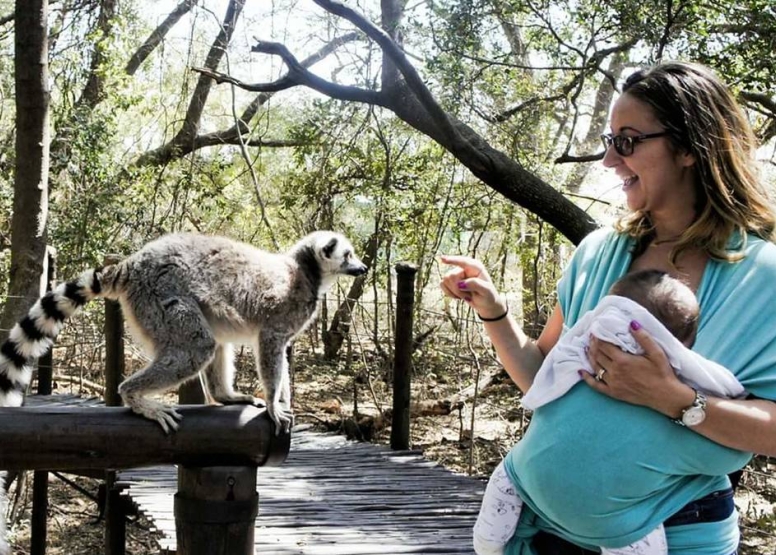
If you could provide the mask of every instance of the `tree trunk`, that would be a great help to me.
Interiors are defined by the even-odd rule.
[[[355,279],[345,299],[336,310],[329,328],[323,333],[324,345],[324,358],[329,361],[335,360],[350,329],[352,308],[362,295],[368,276],[361,276]],[[374,265],[380,244],[380,230],[376,230],[370,238],[361,260],[371,269]]]
[[[16,154],[13,211],[11,227],[11,260],[9,284],[9,298],[3,313],[0,328],[9,330],[16,320],[42,292],[44,278],[48,205],[49,122],[49,89],[47,35],[48,0],[17,0],[15,14],[15,78],[16,116]]]

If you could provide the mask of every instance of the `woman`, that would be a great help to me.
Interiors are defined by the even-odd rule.
[[[728,473],[744,466],[753,452],[776,456],[776,394],[776,326],[769,321],[776,307],[776,247],[771,243],[775,222],[773,211],[754,171],[755,140],[743,113],[725,86],[705,67],[684,63],[666,63],[630,76],[612,110],[610,135],[603,136],[606,152],[604,164],[621,177],[629,211],[614,230],[596,230],[581,243],[558,285],[558,303],[538,341],[530,340],[507,314],[508,309],[480,262],[464,257],[443,257],[443,261],[456,267],[441,282],[446,295],[467,301],[480,316],[506,370],[521,390],[527,391],[543,359],[567,327],[595,306],[616,279],[629,272],[645,269],[663,270],[687,283],[700,299],[701,319],[694,351],[730,369],[754,398],[742,401],[705,397],[677,379],[664,354],[635,320],[631,325],[633,335],[646,351],[642,356],[630,355],[609,344],[593,340],[588,356],[597,376],[587,376],[563,397],[536,410],[527,433],[504,460],[506,471],[525,503],[523,516],[506,553],[543,553],[535,547],[560,536],[586,549],[624,547],[664,523],[670,554],[729,555],[737,550],[739,534]]]

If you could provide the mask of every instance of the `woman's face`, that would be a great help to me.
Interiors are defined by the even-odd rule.
[[[648,211],[654,217],[664,213],[670,214],[679,211],[693,210],[695,199],[693,167],[695,161],[692,155],[674,150],[667,135],[635,143],[633,153],[628,156],[619,155],[613,145],[608,148],[603,161],[604,166],[611,168],[622,181],[628,207],[631,211],[641,210]],[[665,128],[658,120],[650,106],[625,92],[614,104],[611,119],[611,131],[613,135],[633,136],[663,132]]]

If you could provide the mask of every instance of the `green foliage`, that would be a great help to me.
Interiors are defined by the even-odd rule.
[[[694,41],[688,41],[692,58],[718,69],[722,72],[728,81],[741,90],[750,90],[771,95],[776,94],[776,64],[772,55],[776,48],[776,6],[769,0],[752,0],[736,1],[726,0],[697,11],[693,21]]]

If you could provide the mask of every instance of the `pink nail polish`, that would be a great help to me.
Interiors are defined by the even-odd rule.
[[[457,284],[458,288],[461,289],[466,289],[466,282],[462,281],[459,281]]]
[[[632,330],[636,331],[641,329],[642,327],[640,323],[638,321],[634,320],[630,322],[630,326]]]

